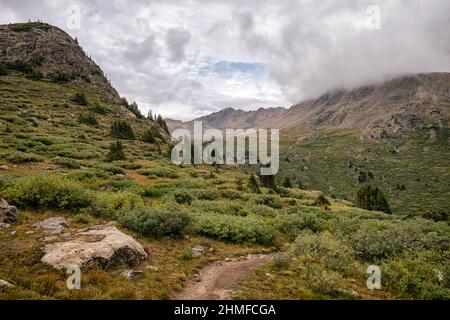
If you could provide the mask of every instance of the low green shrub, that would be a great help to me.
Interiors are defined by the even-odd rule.
[[[186,261],[194,259],[192,258],[194,257],[191,249],[185,249],[180,255],[179,259],[183,261]]]
[[[88,108],[93,112],[101,115],[105,115],[109,112],[107,108],[97,103],[95,103],[92,107]]]
[[[279,227],[281,231],[289,235],[294,236],[303,230],[309,230],[315,233],[323,231],[326,220],[317,215],[313,213],[305,212],[305,213],[293,215],[280,215],[278,221],[279,219]]]
[[[145,176],[152,176],[168,178],[178,178],[179,176],[177,172],[173,169],[165,167],[153,167],[155,168],[150,168],[142,169],[138,170],[138,173]]]
[[[38,175],[20,178],[13,181],[6,189],[1,191],[1,196],[9,202],[20,207],[24,207],[28,206],[35,207],[42,207],[60,209],[75,210],[88,207],[91,203],[92,197],[87,190],[82,188],[78,183],[55,176],[38,174]]]
[[[86,213],[78,213],[80,214],[76,214],[73,219],[76,223],[87,224],[91,223],[93,221],[93,217],[90,215]]]
[[[246,216],[252,213],[250,209],[241,203],[236,201],[231,200],[225,201],[214,201],[202,200],[198,200],[193,202],[191,209],[194,212],[202,213],[207,212],[219,214],[231,215],[238,216]]]
[[[253,217],[238,217],[226,215],[220,215],[209,213],[203,213],[201,214],[195,214],[191,229],[193,233],[219,240],[242,244],[247,243],[255,243],[270,246],[275,243],[275,231],[272,227],[265,223],[259,218]]]
[[[219,191],[220,195],[221,198],[233,200],[242,199],[242,192],[236,191],[238,190],[228,189],[223,189]]]
[[[401,254],[406,250],[415,249],[424,249],[447,250],[450,246],[450,228],[448,225],[422,220],[418,221],[412,220],[383,221],[371,220],[365,220],[358,224],[356,229],[345,235],[350,245],[362,259],[369,261],[380,260],[397,256]]]
[[[69,158],[59,157],[52,160],[52,162],[56,164],[67,168],[74,169],[79,169],[81,166],[81,164],[77,161],[73,159]]]
[[[316,293],[324,295],[328,297],[339,298],[343,298],[347,299],[354,298],[351,293],[351,292],[345,289],[347,286],[343,277],[340,273],[325,268],[319,264],[311,264],[306,266],[304,272],[302,276],[307,281],[308,287],[312,289]]]
[[[78,120],[80,124],[84,124],[94,126],[98,126],[99,124],[98,120],[96,118],[93,114],[80,114]]]
[[[190,205],[192,203],[193,199],[193,198],[192,194],[186,191],[175,191],[173,195],[174,195],[175,201],[179,204],[183,204],[185,203]]]
[[[30,162],[41,162],[44,160],[41,156],[31,153],[27,153],[20,151],[12,151],[5,154],[5,156],[6,160],[12,163],[18,164]]]
[[[120,163],[116,164],[123,168],[129,170],[134,170],[141,169],[142,167],[142,165],[138,163],[128,162],[124,162],[126,163]]]
[[[253,214],[264,217],[275,217],[278,213],[279,212],[271,207],[264,205],[260,204],[262,205],[255,204],[250,206],[250,209]]]
[[[450,300],[450,252],[441,253],[443,252],[428,251],[405,251],[402,255],[390,260],[383,262],[380,267],[383,273],[382,278],[383,284],[390,288],[393,288],[398,296],[402,298],[415,299]]]
[[[281,198],[277,195],[257,194],[259,195],[251,195],[249,199],[249,202],[253,204],[260,205],[265,205],[275,209],[281,209],[282,207],[282,203]]]
[[[98,192],[94,194],[94,199],[91,206],[91,211],[92,215],[102,217],[112,218],[116,218],[130,211],[137,209],[141,209],[145,207],[142,197],[134,193],[126,191],[122,192]]]
[[[193,194],[197,199],[202,200],[206,200],[211,201],[219,199],[220,193],[218,190],[214,189],[199,189],[193,191]]]
[[[99,164],[94,167],[103,170],[107,172],[110,172],[114,174],[126,174],[126,170],[121,167],[109,164]]]
[[[86,106],[88,105],[88,101],[86,96],[85,93],[81,92],[76,92],[72,98],[71,100],[76,103],[82,106]]]
[[[292,256],[306,258],[305,263],[317,263],[328,269],[347,274],[351,274],[351,265],[355,263],[355,252],[347,245],[342,241],[332,236],[330,233],[326,232],[318,234],[314,234],[308,231],[306,231],[299,234],[292,245],[289,251]]]
[[[190,215],[182,211],[177,207],[167,206],[169,207],[149,208],[134,210],[124,214],[119,220],[122,225],[143,235],[148,236],[160,237],[167,236],[176,236],[182,234],[185,229],[191,220]]]

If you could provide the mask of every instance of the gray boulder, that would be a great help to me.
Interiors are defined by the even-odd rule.
[[[44,229],[48,231],[52,234],[59,234],[65,229],[70,226],[69,225],[64,217],[54,217],[47,219],[33,225],[34,227]]]
[[[57,269],[64,270],[70,266],[87,267],[96,266],[104,268],[115,265],[126,264],[130,266],[135,266],[139,264],[147,258],[147,254],[141,244],[115,227],[112,222],[107,224],[90,227],[80,230],[74,234],[67,241],[54,243],[46,245],[44,249],[45,254],[41,261],[52,266]]]
[[[0,222],[2,222],[8,224],[12,223],[17,222],[19,218],[19,214],[17,209],[15,206],[9,205],[7,201],[3,199],[0,199]]]

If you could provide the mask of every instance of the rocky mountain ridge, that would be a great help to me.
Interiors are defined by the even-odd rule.
[[[327,93],[316,99],[303,102],[286,109],[281,107],[265,109],[261,108],[255,111],[245,111],[228,108],[212,114],[196,119],[203,121],[203,126],[220,129],[231,128],[269,128],[292,129],[301,132],[308,132],[318,130],[329,130],[358,129],[363,137],[380,139],[415,128],[429,128],[431,133],[441,127],[447,127],[450,114],[450,73],[428,73],[402,76],[382,83],[364,86],[350,90],[337,90]],[[176,121],[168,119],[169,128],[191,128],[194,120],[187,122]]]

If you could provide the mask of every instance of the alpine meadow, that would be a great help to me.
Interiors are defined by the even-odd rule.
[[[80,10],[80,26],[69,25],[79,11],[66,9],[67,3],[37,5],[0,0],[5,10],[0,16],[0,257],[0,300],[241,300],[450,300],[450,48],[448,34],[433,42],[432,30],[448,33],[448,4],[441,1],[412,1],[407,15],[419,12],[415,25],[409,28],[404,19],[394,19],[399,5],[375,0],[380,9],[381,25],[370,28],[361,22],[346,26],[354,11],[372,15],[364,0],[354,8],[351,1],[313,3],[301,0],[282,3],[248,1],[174,2],[117,1],[105,3],[73,1]],[[228,129],[241,130],[230,142],[221,141]],[[244,150],[241,155],[232,148],[241,142]],[[208,162],[197,147],[216,159]],[[184,155],[184,162],[173,160],[177,152]]]

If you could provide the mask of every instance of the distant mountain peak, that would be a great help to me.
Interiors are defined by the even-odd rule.
[[[334,90],[324,93],[320,97],[297,104],[289,108],[260,108],[254,111],[245,111],[227,108],[195,120],[202,120],[205,127],[210,127],[219,129],[234,128],[268,128],[293,129],[306,132],[318,130],[333,130],[358,129],[364,137],[380,139],[403,131],[420,127],[442,127],[448,125],[444,122],[450,115],[450,73],[429,73],[427,74],[418,74],[406,75],[370,85],[361,86],[350,90],[342,89]],[[170,130],[181,127],[186,128],[191,128],[194,121],[184,122],[168,120]]]

